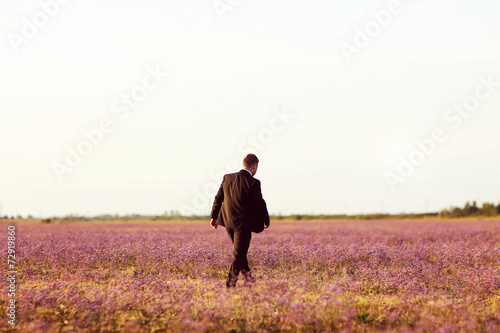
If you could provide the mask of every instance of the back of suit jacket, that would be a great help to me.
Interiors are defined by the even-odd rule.
[[[257,232],[262,231],[259,226],[264,224],[269,225],[269,218],[265,202],[262,197],[260,180],[256,179],[246,170],[241,170],[238,172],[225,175],[214,201],[210,218],[217,219],[217,224],[237,230],[248,230]]]

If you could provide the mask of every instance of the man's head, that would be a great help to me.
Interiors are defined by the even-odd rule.
[[[257,171],[259,161],[256,155],[252,154],[247,154],[243,160],[243,167],[251,172],[254,177]]]

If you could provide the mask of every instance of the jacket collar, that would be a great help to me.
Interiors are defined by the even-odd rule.
[[[252,173],[248,170],[246,169],[242,169],[238,172],[241,173],[245,173],[251,176],[252,177],[253,177]]]

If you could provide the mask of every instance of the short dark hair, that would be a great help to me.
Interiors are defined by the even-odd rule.
[[[243,160],[243,166],[246,167],[251,167],[259,163],[259,160],[256,155],[252,154],[247,154]]]

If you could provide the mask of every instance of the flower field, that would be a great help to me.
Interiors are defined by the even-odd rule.
[[[249,252],[250,266],[258,279],[252,287],[244,287],[240,280],[236,288],[225,289],[225,281],[232,249],[229,238],[222,228],[213,230],[207,221],[187,223],[115,223],[17,224],[17,259],[18,281],[16,329],[20,332],[343,332],[500,332],[500,221],[358,221],[292,222],[272,221],[270,228],[253,236]],[[0,295],[0,331],[11,331],[5,315],[7,300],[6,292]],[[6,249],[7,237],[1,237],[0,247]],[[6,291],[7,283],[3,278],[1,289]],[[6,235],[7,225],[3,224],[2,229]]]

